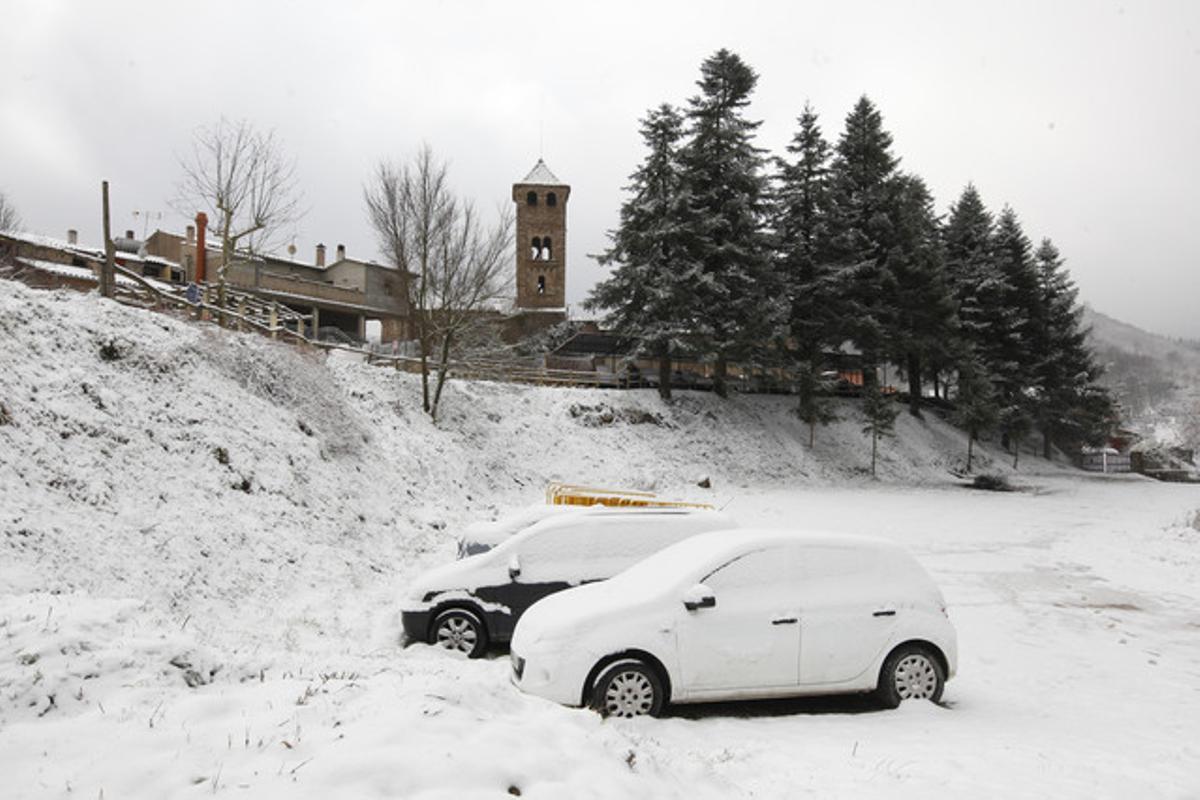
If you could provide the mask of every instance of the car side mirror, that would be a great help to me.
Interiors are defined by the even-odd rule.
[[[508,564],[508,574],[510,579],[514,580],[520,576],[521,572],[521,568],[519,558],[517,554],[513,554],[510,558]]]
[[[699,609],[716,607],[716,599],[714,594],[710,588],[702,584],[696,584],[684,594],[683,601],[684,607],[689,611],[695,611]]]

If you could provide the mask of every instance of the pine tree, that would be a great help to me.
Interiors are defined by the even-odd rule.
[[[894,435],[894,424],[900,410],[891,397],[884,393],[876,380],[867,382],[864,388],[864,412],[866,423],[862,430],[871,437],[872,452],[871,459],[871,476],[876,477],[876,471],[878,443],[881,438]]]
[[[972,470],[973,445],[979,435],[991,429],[998,421],[999,409],[992,381],[981,361],[977,357],[968,356],[963,361],[959,369],[954,411],[952,417],[953,422],[964,429],[968,435],[968,448],[966,469],[969,474]]]
[[[816,424],[827,424],[835,419],[823,390],[823,351],[840,344],[839,325],[840,320],[839,297],[828,261],[827,221],[829,194],[828,178],[830,149],[821,132],[816,112],[807,102],[798,121],[799,127],[787,149],[793,160],[776,159],[775,228],[778,266],[787,302],[787,330],[797,373],[798,415],[809,427],[809,446],[813,445]]]
[[[864,375],[868,383],[874,380],[874,369],[884,349],[887,326],[884,287],[889,279],[887,259],[895,238],[892,201],[895,175],[899,160],[891,154],[892,137],[883,127],[881,114],[866,96],[862,96],[846,119],[845,128],[837,143],[830,173],[829,256],[843,302],[842,313],[847,333],[863,353]]]
[[[954,300],[944,274],[944,254],[931,194],[923,181],[915,175],[899,174],[894,178],[891,214],[893,220],[894,240],[887,259],[884,286],[888,309],[885,319],[888,355],[904,367],[909,386],[910,412],[919,417],[922,394],[922,378],[926,365],[947,360],[954,347],[957,331]]]
[[[968,184],[959,199],[951,208],[942,231],[946,278],[955,302],[961,342],[959,368],[971,357],[977,358],[985,372],[994,373],[1001,360],[998,345],[1008,333],[1008,316],[1005,311],[1004,299],[1009,293],[1008,282],[998,270],[993,256],[994,222],[973,185]]]
[[[609,233],[611,247],[596,258],[603,266],[617,265],[611,276],[595,286],[585,304],[589,308],[608,309],[606,324],[618,333],[637,339],[640,347],[659,360],[659,393],[665,400],[671,397],[672,359],[695,325],[694,289],[697,283],[698,267],[689,257],[688,241],[693,234],[689,223],[688,202],[677,159],[683,128],[681,114],[669,104],[650,111],[641,124],[641,133],[648,152],[642,165],[632,174],[628,198],[621,207],[619,228]]]
[[[726,393],[727,366],[729,359],[739,359],[746,365],[761,353],[762,345],[774,336],[783,308],[770,259],[769,241],[765,231],[767,192],[762,153],[753,143],[754,133],[761,123],[749,121],[743,115],[757,81],[757,74],[736,55],[722,48],[701,65],[700,94],[691,99],[686,114],[691,138],[681,153],[685,188],[690,194],[689,211],[694,217],[688,255],[700,268],[695,288],[704,316],[697,318],[695,330],[715,357],[714,390],[723,397]]]
[[[1049,239],[1043,239],[1034,256],[1039,294],[1039,325],[1033,349],[1038,356],[1035,372],[1036,401],[1034,405],[1034,418],[1043,436],[1043,457],[1050,458],[1053,441],[1060,435],[1069,437],[1073,445],[1087,439],[1103,438],[1113,414],[1111,400],[1096,384],[1101,372],[1088,345],[1088,330],[1082,327],[1082,309],[1077,302],[1078,291],[1070,277],[1059,251]]]
[[[993,268],[1005,284],[997,310],[999,317],[989,342],[981,346],[991,357],[989,367],[995,376],[1001,403],[1001,421],[1005,440],[1026,436],[1031,423],[1032,401],[1036,394],[1036,372],[1039,355],[1035,350],[1042,319],[1037,273],[1033,263],[1030,243],[1012,209],[1006,206],[999,217],[993,239]]]

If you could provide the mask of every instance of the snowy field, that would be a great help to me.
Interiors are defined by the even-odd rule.
[[[652,395],[452,383],[437,427],[418,414],[414,381],[387,370],[296,353],[293,349],[65,294],[35,293],[0,280],[0,797],[33,797],[527,797],[1200,797],[1200,490],[1134,478],[1088,477],[1025,455],[1015,475],[985,446],[983,463],[1010,476],[1023,492],[987,494],[956,485],[966,442],[933,415],[898,420],[902,436],[885,444],[880,482],[862,476],[869,450],[850,401],[810,451],[785,398],[718,398],[688,394],[668,407]],[[959,633],[960,667],[941,707],[926,705],[882,713],[853,698],[684,707],[665,719],[610,720],[522,695],[510,687],[505,655],[469,662],[423,646],[400,649],[396,597],[420,570],[453,557],[452,532],[465,523],[536,501],[551,478],[634,486],[716,502],[748,525],[798,525],[887,535],[909,546],[942,586]]]

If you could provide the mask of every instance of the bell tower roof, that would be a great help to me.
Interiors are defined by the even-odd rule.
[[[540,157],[534,167],[519,184],[548,185],[552,185],[559,186],[564,185],[549,169]]]

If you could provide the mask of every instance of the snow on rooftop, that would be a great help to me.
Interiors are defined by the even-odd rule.
[[[76,244],[71,244],[65,240],[40,234],[22,231],[0,231],[0,235],[37,246],[103,256],[103,250],[93,247]]]
[[[30,268],[68,278],[98,282],[95,272],[91,268],[81,267],[25,257],[18,257],[14,259],[19,263]],[[136,281],[124,275],[118,274],[114,277],[119,284],[132,286],[137,285]]]
[[[561,185],[565,185],[549,170],[543,159],[539,159],[533,168],[521,183],[526,184]]]

